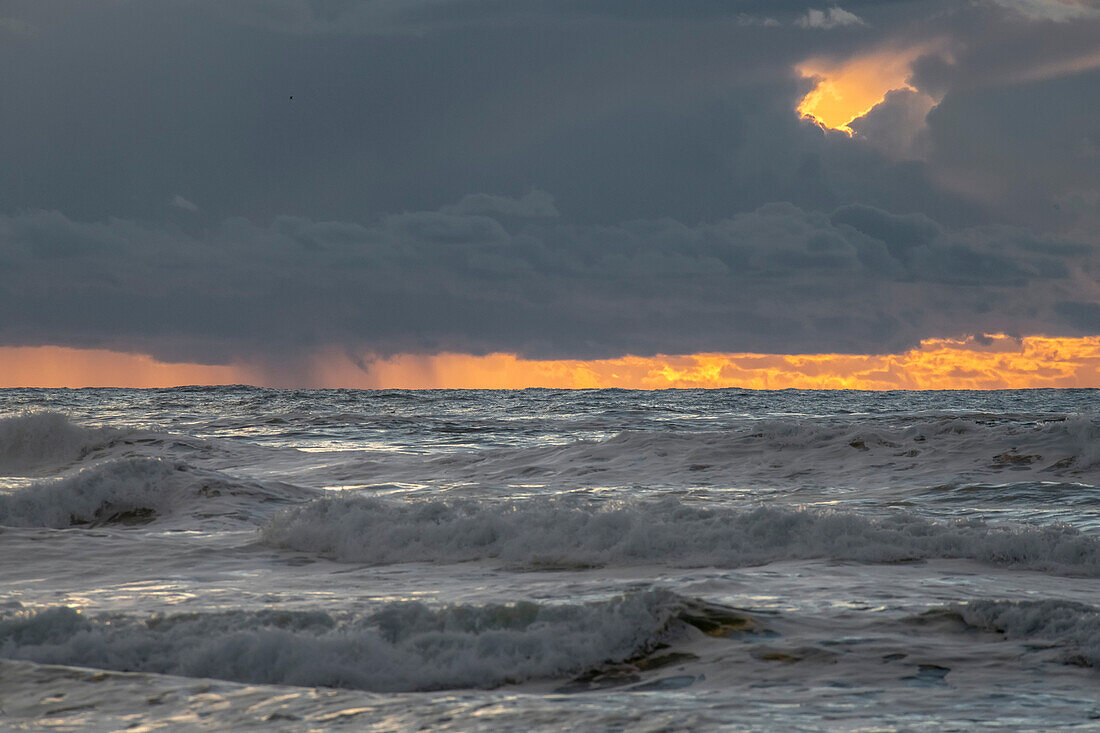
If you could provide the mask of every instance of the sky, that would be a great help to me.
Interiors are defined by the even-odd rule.
[[[561,386],[952,387],[1100,386],[1100,3],[1089,0],[848,1],[838,4],[762,0],[0,0],[0,385],[82,386],[236,382],[299,387]]]

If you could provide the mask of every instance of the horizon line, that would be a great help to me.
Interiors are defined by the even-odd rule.
[[[431,390],[613,389],[636,390],[687,389],[912,391],[1100,388],[1100,336],[1068,337],[1027,336],[1018,337],[996,334],[977,337],[926,339],[905,352],[881,354],[781,354],[720,352],[643,356],[629,355],[603,359],[526,359],[514,353],[500,352],[478,355],[450,352],[431,354],[396,354],[386,357],[334,348],[318,350],[288,362],[239,361],[223,365],[160,361],[148,354],[61,346],[0,347],[0,389],[165,389],[246,386],[260,389]]]

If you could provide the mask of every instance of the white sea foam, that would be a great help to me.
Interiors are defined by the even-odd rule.
[[[7,494],[0,494],[0,525],[62,528],[81,524],[138,523],[151,520],[158,516],[192,509],[206,515],[236,513],[244,518],[262,502],[300,500],[305,492],[281,485],[263,485],[231,479],[214,471],[196,469],[184,463],[151,458],[128,458],[94,465],[65,478],[40,481]]]
[[[568,605],[520,603],[506,605],[430,607],[418,602],[389,603],[367,616],[335,617],[322,612],[244,611],[187,614],[146,618],[119,616],[88,617],[65,605],[35,612],[17,611],[0,618],[0,656],[49,663],[265,683],[343,687],[382,691],[423,690],[463,687],[490,687],[536,678],[564,676],[605,662],[621,661],[651,651],[663,639],[685,627],[676,619],[694,604],[664,590],[632,593],[607,601]]]
[[[92,452],[108,446],[123,435],[122,431],[110,428],[95,428],[74,424],[62,414],[54,412],[31,412],[0,419],[0,473],[9,475],[69,464]]]
[[[339,560],[385,564],[414,561],[453,562],[492,558],[526,566],[571,566],[664,563],[678,565],[744,566],[786,559],[826,558],[878,562],[939,558],[962,558],[1070,574],[1100,576],[1100,540],[1067,526],[1003,526],[974,521],[936,522],[902,511],[878,520],[849,512],[763,507],[751,509],[710,508],[669,499],[656,502],[619,502],[596,506],[561,499],[496,502],[474,501],[421,501],[398,503],[377,499],[347,496],[319,499],[275,515],[262,530],[266,542],[279,547],[323,554]]]

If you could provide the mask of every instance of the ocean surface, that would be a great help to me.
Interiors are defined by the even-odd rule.
[[[156,390],[0,390],[0,728],[65,730],[542,729],[623,730],[1100,730],[1100,426],[1096,390],[906,393],[709,391],[289,391],[227,387]]]

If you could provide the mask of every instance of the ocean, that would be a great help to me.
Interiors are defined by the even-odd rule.
[[[0,728],[67,730],[559,730],[1100,730],[1100,423],[1096,391],[894,392],[699,390],[286,391],[241,387],[156,389],[0,390]]]

